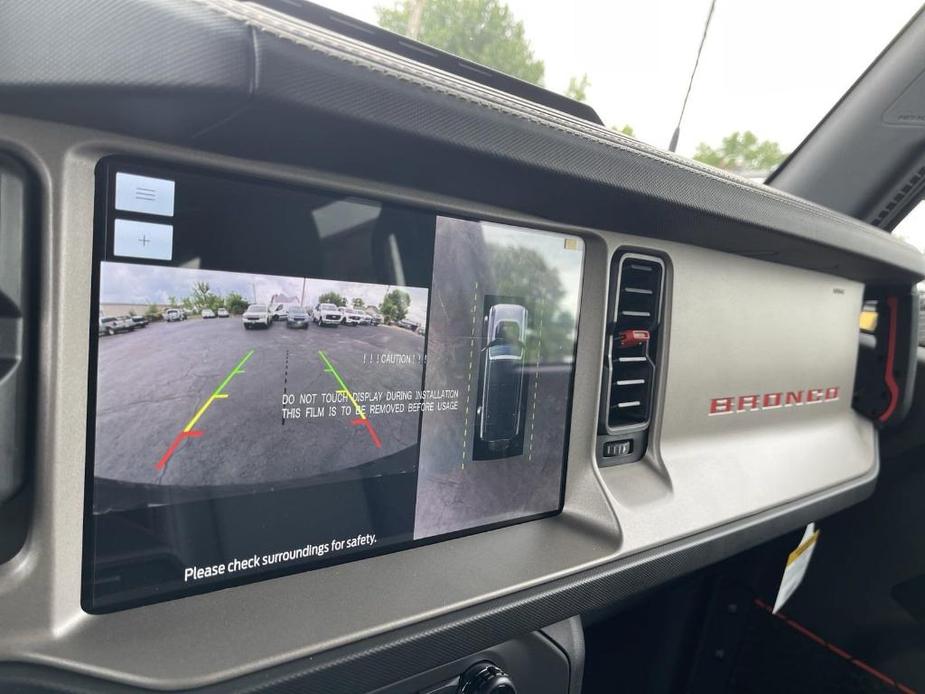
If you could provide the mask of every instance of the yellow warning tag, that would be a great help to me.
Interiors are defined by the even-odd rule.
[[[772,612],[776,613],[780,610],[798,588],[805,575],[820,533],[812,522],[806,527],[799,546],[791,552],[788,557]]]
[[[819,536],[820,532],[819,530],[815,530],[808,539],[806,539],[794,550],[789,554],[786,566],[791,565],[806,551],[815,544]]]

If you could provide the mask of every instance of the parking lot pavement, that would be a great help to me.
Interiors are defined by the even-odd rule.
[[[127,482],[169,485],[228,485],[298,480],[355,466],[417,444],[419,417],[415,414],[368,416],[368,423],[361,422],[350,402],[322,403],[320,399],[335,397],[343,382],[351,393],[376,392],[399,388],[415,390],[422,386],[422,364],[416,359],[404,364],[364,365],[364,356],[391,353],[421,356],[425,338],[404,329],[386,326],[289,329],[282,322],[262,330],[245,330],[238,317],[152,324],[143,330],[99,339],[95,476]],[[298,403],[302,394],[315,395],[315,406],[338,408],[333,416],[283,418],[284,395],[291,394],[303,414],[307,405]]]

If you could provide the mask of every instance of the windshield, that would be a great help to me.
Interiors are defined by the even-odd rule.
[[[266,312],[266,305],[258,304],[253,304],[248,307],[247,312]]]
[[[319,306],[323,310],[336,310],[336,307],[332,304],[326,303],[324,303]]]
[[[672,140],[712,0],[656,0],[652,2],[576,0],[570,3],[547,3],[534,0],[318,0],[319,4],[590,104],[608,127],[664,149]],[[717,0],[684,117],[676,152],[755,179],[764,179],[807,135],[917,11],[922,0],[892,0],[886,3],[847,3],[842,0],[777,0]]]

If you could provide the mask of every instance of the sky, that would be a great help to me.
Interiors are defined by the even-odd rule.
[[[920,201],[899,223],[893,230],[893,234],[906,241],[915,247],[921,252],[925,252],[925,205]],[[920,283],[920,291],[925,289],[925,283]]]
[[[777,141],[785,152],[794,150],[920,7],[922,0],[883,0],[879,3],[850,0],[718,0],[682,128],[678,152],[691,157],[701,141],[717,147],[723,137],[737,130],[752,130],[759,138]],[[516,18],[522,21],[536,57],[543,59],[546,67],[545,87],[564,93],[571,77],[587,73],[590,83],[587,100],[608,126],[632,125],[639,139],[665,149],[673,133],[709,6],[709,0],[506,0]],[[316,0],[321,4],[367,22],[376,22],[375,6],[393,4],[393,0]]]
[[[166,304],[169,295],[181,300],[190,295],[194,282],[207,281],[212,292],[225,296],[232,291],[236,291],[249,301],[254,301],[255,291],[257,302],[268,303],[273,295],[280,294],[302,298],[303,278],[241,273],[109,262],[101,264],[100,302],[104,304]],[[335,290],[350,301],[359,297],[367,304],[379,305],[389,287],[382,285],[307,278],[305,282],[305,305],[311,307],[315,305],[320,294]],[[413,287],[401,287],[412,297],[407,318],[423,323],[426,319],[428,289]]]

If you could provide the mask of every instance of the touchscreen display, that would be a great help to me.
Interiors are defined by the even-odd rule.
[[[286,185],[110,159],[98,166],[90,378],[91,383],[83,605],[90,612],[103,612],[316,568],[558,512],[561,507],[584,245],[576,236],[474,220]]]

